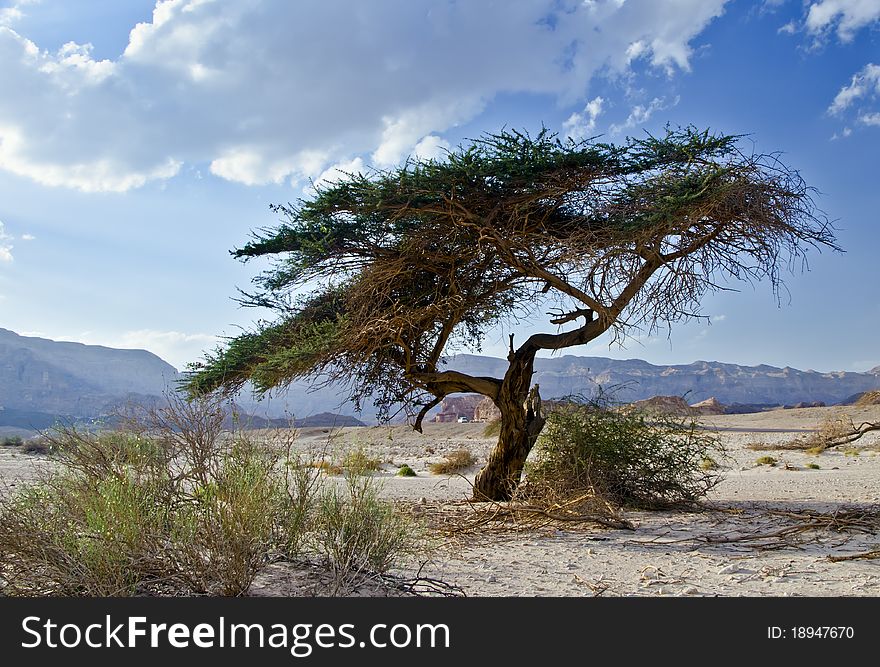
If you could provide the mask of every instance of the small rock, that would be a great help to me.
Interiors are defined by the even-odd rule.
[[[419,504],[424,505],[427,503],[427,498],[423,496],[419,498]]]
[[[567,569],[571,570],[578,569],[578,565],[574,563],[568,563],[566,566]]]
[[[699,593],[698,589],[692,586],[688,586],[681,590],[678,594],[680,596],[686,596],[695,595]]]
[[[497,582],[497,578],[495,575],[491,575],[487,577],[486,581],[489,583],[495,583]]]

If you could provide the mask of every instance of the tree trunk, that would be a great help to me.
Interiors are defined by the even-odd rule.
[[[474,500],[481,500],[508,501],[519,484],[525,461],[544,425],[545,421],[541,413],[541,401],[537,385],[531,389],[535,351],[520,351],[510,354],[511,365],[502,383],[496,403],[501,413],[501,429],[498,442],[491,452],[486,466],[480,472],[475,479]]]

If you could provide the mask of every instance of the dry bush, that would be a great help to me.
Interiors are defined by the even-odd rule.
[[[623,506],[653,508],[693,502],[705,496],[722,479],[713,466],[704,466],[707,460],[718,461],[726,456],[717,435],[700,428],[694,419],[665,414],[652,414],[649,419],[643,412],[619,410],[604,397],[584,403],[573,403],[559,407],[551,413],[532,460],[527,463],[525,482],[517,492],[516,499],[541,506],[583,511],[611,510]]]
[[[216,429],[217,402],[207,401],[163,408],[163,422],[149,424],[154,430],[90,433],[62,426],[45,437],[59,453],[59,468],[0,503],[0,580],[7,594],[112,596],[171,591],[229,595],[245,593],[258,567],[276,554],[296,557],[314,495],[313,480],[308,475],[290,475],[277,456],[241,436],[223,439]]]
[[[402,557],[419,553],[421,541],[422,527],[414,522],[413,518],[396,510],[392,504],[379,498],[380,486],[362,469],[349,469],[345,474],[345,485],[334,484],[323,489],[319,497],[313,540],[314,547],[333,573],[336,591],[376,575],[385,573]]]
[[[187,403],[173,402],[122,431],[93,433],[62,426],[45,437],[58,452],[58,465],[41,479],[0,500],[0,595],[126,596],[140,594],[181,594],[238,595],[245,594],[260,567],[273,560],[323,558],[341,582],[369,573],[384,572],[409,551],[415,540],[414,527],[382,500],[367,474],[371,463],[370,457],[352,457],[346,474],[347,494],[341,494],[335,482],[323,490],[312,466],[291,452],[296,433],[287,429],[261,434],[259,443],[247,432],[223,433],[216,399]]]
[[[338,454],[329,461],[323,454],[311,462],[311,466],[329,475],[336,476],[341,475],[348,471],[354,471],[360,473],[371,473],[381,470],[381,461],[377,458],[369,455],[363,446],[352,450],[348,450]]]
[[[377,458],[369,455],[364,447],[358,447],[358,448],[348,451],[343,455],[340,465],[343,470],[363,474],[379,471],[381,468],[381,461]]]
[[[441,475],[450,475],[470,467],[476,462],[476,459],[470,450],[463,448],[449,452],[444,455],[444,461],[432,463],[428,467],[431,473]]]

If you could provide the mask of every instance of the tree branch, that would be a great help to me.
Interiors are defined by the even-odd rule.
[[[445,395],[458,392],[471,392],[480,394],[496,400],[501,386],[501,380],[494,378],[482,376],[472,376],[456,371],[430,372],[423,373],[415,372],[407,374],[407,378],[421,385],[436,396],[440,394]]]

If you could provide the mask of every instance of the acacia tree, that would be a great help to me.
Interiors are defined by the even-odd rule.
[[[545,130],[534,136],[514,131],[486,135],[435,160],[411,161],[396,169],[348,175],[334,184],[320,187],[311,199],[272,208],[284,218],[278,227],[261,230],[233,255],[243,260],[266,256],[274,258],[271,268],[253,280],[258,289],[242,298],[244,304],[272,308],[279,317],[235,338],[192,367],[187,386],[192,393],[239,389],[250,380],[260,393],[304,377],[317,382],[344,382],[356,404],[371,396],[386,418],[393,405],[406,407],[418,431],[427,412],[453,392],[474,392],[490,398],[502,413],[499,440],[475,481],[475,498],[508,499],[520,480],[524,462],[544,424],[538,392],[532,381],[536,353],[580,346],[606,333],[613,339],[699,316],[701,297],[733,280],[766,281],[776,291],[787,263],[802,261],[810,248],[836,247],[832,227],[813,201],[811,188],[776,156],[742,152],[739,138],[689,128],[667,128],[665,136],[629,139],[622,144],[562,141]],[[478,349],[486,331],[549,307],[556,331],[532,335],[516,346],[511,335],[507,370],[503,377],[479,377],[444,368],[444,355],[453,349]]]

